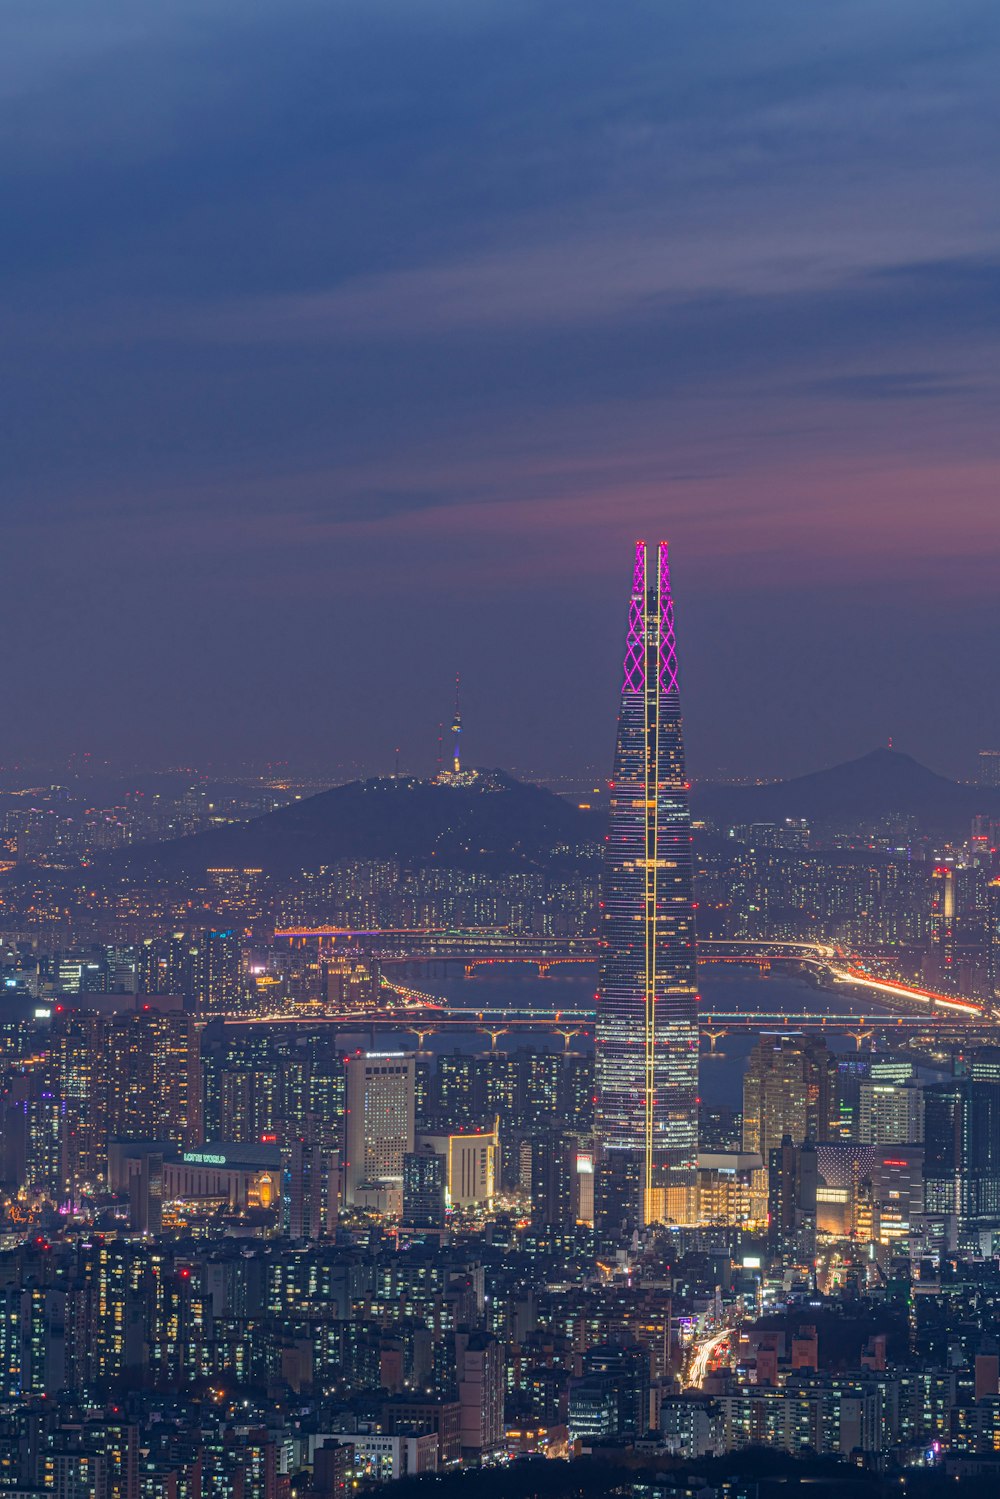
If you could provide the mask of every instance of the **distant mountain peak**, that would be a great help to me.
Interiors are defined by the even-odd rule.
[[[930,769],[907,752],[884,746],[879,746],[853,759],[776,784],[793,785],[804,781],[815,782],[822,778],[835,778],[842,781],[877,782],[891,787],[916,781],[930,785],[954,787],[956,783]]]
[[[861,821],[875,822],[883,818],[905,818],[930,831],[967,832],[970,819],[979,812],[1000,811],[1000,796],[997,792],[961,785],[926,767],[909,753],[881,745],[852,760],[782,781],[743,787],[703,786],[695,797],[698,815],[732,824],[800,818],[820,827],[841,824],[845,830]]]

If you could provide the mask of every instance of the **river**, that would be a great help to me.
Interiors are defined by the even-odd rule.
[[[809,979],[774,971],[761,976],[754,971],[707,964],[699,973],[702,1008],[710,1012],[741,1013],[766,1012],[827,1014],[835,1024],[825,1038],[834,1051],[853,1052],[856,1044],[845,1032],[859,1014],[858,1000],[845,992],[817,988]],[[448,998],[456,1005],[496,1009],[508,1006],[564,1009],[568,1016],[575,1009],[594,1005],[594,975],[539,978],[509,967],[469,979],[449,968],[441,978],[439,967],[432,977],[415,971],[406,980],[419,988]],[[706,1105],[740,1108],[744,1065],[759,1032],[729,1032],[717,1042],[714,1053],[703,1047],[701,1058],[700,1093]],[[437,1054],[451,1050],[480,1051],[489,1047],[489,1038],[473,1029],[435,1034],[425,1038],[425,1048]],[[497,1038],[498,1050],[524,1046],[554,1050],[563,1049],[563,1037],[532,1030],[520,1036],[510,1032]],[[417,1043],[410,1035],[375,1033],[379,1044],[408,1047]],[[570,1044],[574,1050],[592,1050],[592,1040],[577,1035]],[[842,1031],[835,1028],[838,1018],[845,1022]]]

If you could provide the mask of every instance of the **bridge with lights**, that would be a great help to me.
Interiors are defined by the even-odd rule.
[[[242,1026],[326,1026],[355,1031],[394,1031],[414,1034],[421,1044],[429,1036],[469,1030],[490,1037],[494,1049],[501,1036],[539,1033],[561,1036],[567,1049],[574,1038],[593,1036],[595,1021],[594,1008],[552,1009],[504,1006],[478,1009],[435,1001],[431,995],[418,999],[414,990],[400,991],[394,987],[398,1002],[340,1012],[316,1010],[250,1015],[239,1013],[227,1016],[227,1023]],[[731,1033],[786,1034],[806,1031],[844,1034],[854,1039],[859,1050],[868,1039],[929,1037],[940,1041],[947,1037],[963,1038],[973,1034],[983,1039],[998,1033],[995,1021],[981,1013],[968,1017],[945,1013],[914,1015],[888,1014],[870,1010],[855,1015],[817,1012],[705,1010],[699,1013],[699,1033],[711,1052],[717,1049],[718,1042]]]
[[[382,965],[461,960],[475,967],[491,964],[522,963],[595,962],[600,947],[597,937],[515,933],[503,928],[459,928],[437,927],[399,928],[352,928],[322,925],[276,928],[275,942],[293,947],[314,947],[319,950],[377,954]],[[708,961],[765,962],[800,962],[826,961],[839,955],[836,945],[820,941],[738,939],[706,939],[699,942],[699,956]]]
[[[520,934],[494,928],[438,928],[358,929],[328,926],[277,928],[274,937],[277,944],[298,947],[312,946],[321,952],[355,952],[376,957],[383,972],[390,968],[430,963],[462,963],[467,979],[492,969],[515,965],[535,966],[539,977],[548,977],[562,966],[595,964],[599,955],[599,941],[593,937]],[[739,939],[704,939],[698,943],[699,961],[753,965],[766,972],[775,963],[824,967],[839,954],[836,946],[825,942]]]
[[[513,934],[505,930],[432,928],[361,930],[328,926],[278,929],[275,941],[336,951],[367,952],[377,957],[381,971],[383,1003],[338,1014],[320,1010],[259,1016],[232,1016],[239,1024],[312,1023],[408,1030],[421,1038],[447,1030],[474,1029],[491,1036],[494,1047],[500,1035],[536,1030],[562,1035],[567,1046],[574,1036],[593,1034],[594,1009],[508,1005],[486,1006],[460,1005],[389,976],[391,968],[415,964],[461,962],[467,979],[501,965],[533,965],[540,977],[548,977],[563,964],[596,964],[599,949],[597,939]],[[706,939],[698,943],[699,963],[753,966],[763,973],[778,965],[811,971],[824,990],[846,990],[859,1005],[854,1014],[825,1010],[819,992],[814,1009],[801,1012],[750,1010],[731,1012],[703,1010],[699,1015],[701,1034],[713,1051],[721,1038],[733,1031],[826,1030],[852,1035],[859,1045],[873,1035],[996,1035],[997,1019],[976,1001],[879,976],[866,962],[831,943],[742,939]]]

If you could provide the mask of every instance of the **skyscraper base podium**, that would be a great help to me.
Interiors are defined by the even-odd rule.
[[[595,1164],[595,1219],[605,1231],[627,1232],[650,1225],[687,1226],[699,1222],[697,1182],[687,1167],[654,1166],[654,1180],[659,1183],[651,1187],[645,1185],[645,1161],[634,1152],[610,1151],[600,1155]]]

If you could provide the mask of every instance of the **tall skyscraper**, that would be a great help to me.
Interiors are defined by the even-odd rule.
[[[815,1256],[818,1182],[818,1160],[815,1144],[808,1140],[796,1145],[790,1135],[785,1135],[779,1146],[770,1150],[768,1158],[768,1237],[772,1253],[797,1256],[806,1263]]]
[[[636,545],[602,885],[602,924],[596,1036],[597,1129],[602,1159],[602,1210],[605,1218],[632,1217],[648,1222],[674,1215],[684,1191],[693,1189],[696,1169],[698,1048],[696,966],[690,825],[667,543],[648,555],[645,542]]]
[[[765,1034],[755,1045],[748,1059],[743,1082],[743,1151],[760,1154],[766,1165],[772,1150],[778,1148],[787,1134],[797,1146],[805,1140],[824,1141],[831,1139],[836,1111],[836,1063],[821,1038],[797,1034]]]
[[[933,905],[930,919],[932,980],[946,989],[955,988],[956,968],[955,922],[956,918],[956,881],[954,868],[943,865],[935,868],[932,877]]]
[[[413,1054],[370,1052],[347,1058],[345,1200],[350,1205],[357,1201],[359,1188],[365,1183],[384,1183],[393,1199],[397,1215],[402,1209],[404,1155],[413,1151],[415,1114]]]

